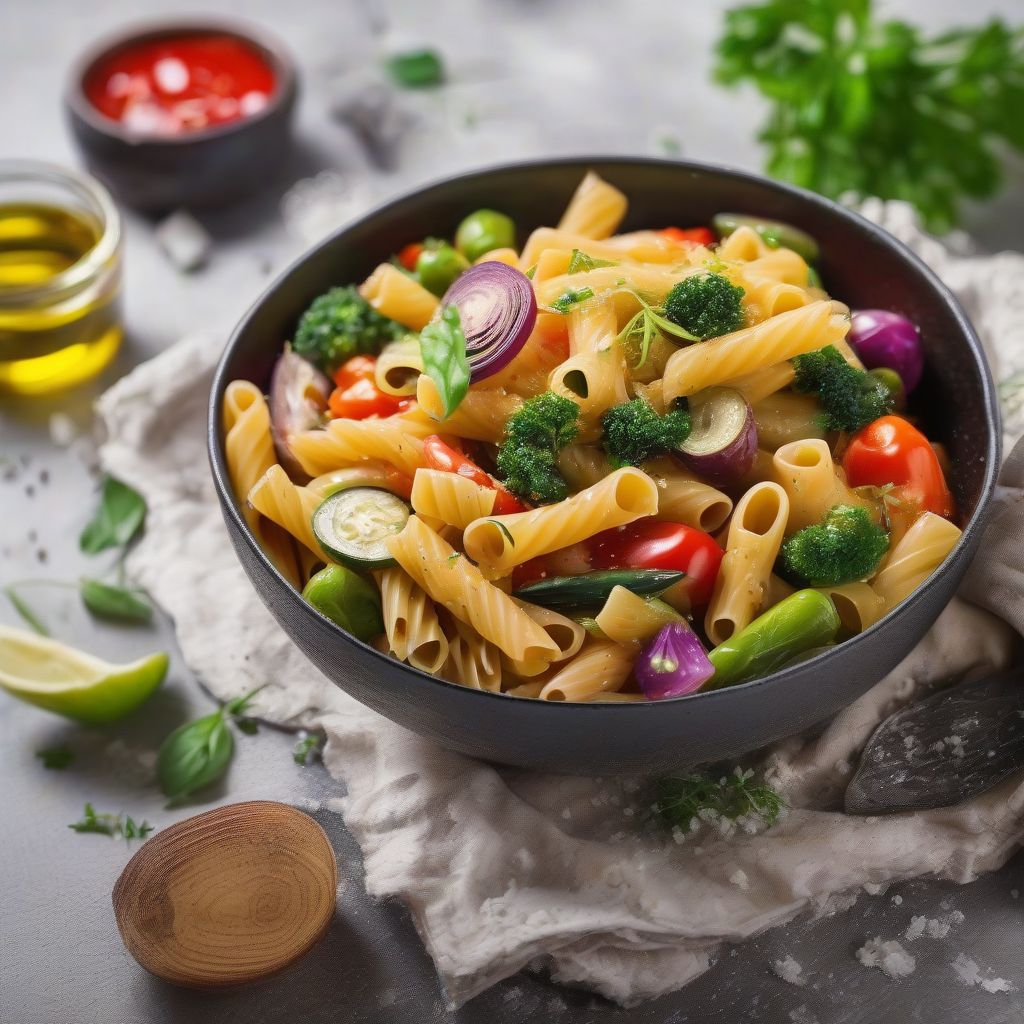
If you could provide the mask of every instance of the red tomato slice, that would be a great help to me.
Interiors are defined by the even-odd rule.
[[[403,247],[397,255],[397,258],[403,267],[411,272],[415,271],[419,257],[424,248],[423,244],[419,242],[413,242]]]
[[[714,244],[717,240],[716,236],[712,230],[706,227],[697,227],[685,229],[674,227],[667,227],[657,233],[673,242],[696,244],[707,246]]]
[[[439,435],[431,435],[424,440],[424,457],[428,467],[445,472],[451,472],[466,477],[481,486],[495,490],[497,494],[493,514],[502,515],[525,511],[528,507],[499,482],[465,456],[450,446]]]

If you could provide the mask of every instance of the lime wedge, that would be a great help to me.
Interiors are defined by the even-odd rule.
[[[121,665],[108,662],[52,639],[14,628],[0,626],[0,687],[19,699],[84,723],[101,724],[117,720],[132,712],[148,699],[165,677],[169,661],[167,653],[156,653],[134,662]]]

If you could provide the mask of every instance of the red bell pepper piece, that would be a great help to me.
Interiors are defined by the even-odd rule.
[[[495,490],[497,494],[493,511],[494,515],[505,515],[527,510],[527,506],[500,483],[464,455],[454,449],[438,435],[431,435],[424,440],[424,458],[428,467],[440,471],[451,472],[469,479],[480,486]]]

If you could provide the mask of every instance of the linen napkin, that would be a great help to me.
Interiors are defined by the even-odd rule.
[[[1024,780],[1017,777],[958,807],[873,819],[840,814],[842,792],[859,751],[878,722],[939,680],[984,673],[1009,663],[1016,632],[1024,632],[1024,442],[1007,458],[997,504],[979,556],[961,590],[920,645],[885,679],[836,717],[820,736],[788,739],[760,758],[760,766],[791,806],[785,818],[764,834],[665,834],[647,821],[650,798],[643,783],[621,778],[573,778],[495,767],[440,749],[361,706],[317,673],[277,626],[236,562],[215,501],[204,449],[205,405],[218,346],[193,337],[138,368],[103,395],[98,410],[108,438],[101,451],[103,467],[141,491],[149,502],[148,531],[130,558],[129,571],[174,619],[183,657],[215,697],[226,699],[263,684],[257,713],[277,724],[325,730],[325,765],[338,782],[345,822],[363,849],[366,889],[375,896],[400,898],[408,905],[454,1006],[526,966],[546,968],[556,981],[583,985],[625,1005],[678,988],[706,969],[717,948],[786,921],[807,908],[829,908],[844,891],[929,873],[963,882],[1002,864],[1024,838]],[[997,377],[1006,377],[1024,364],[1024,256],[961,257],[919,231],[909,207],[871,202],[865,211],[921,253],[956,292],[981,331]]]

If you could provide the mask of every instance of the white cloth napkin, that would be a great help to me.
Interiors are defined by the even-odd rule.
[[[141,491],[150,505],[147,533],[130,559],[130,572],[174,619],[185,660],[213,694],[222,700],[263,684],[258,711],[268,721],[326,731],[326,767],[346,788],[344,819],[363,850],[367,891],[377,896],[398,896],[408,905],[454,1005],[528,965],[546,967],[556,980],[588,986],[626,1005],[680,987],[706,969],[717,947],[787,920],[806,908],[828,909],[843,891],[929,873],[963,882],[1002,864],[1024,836],[1024,782],[1015,778],[962,806],[875,819],[851,817],[835,811],[859,750],[878,722],[938,679],[981,673],[1008,664],[1014,637],[1010,625],[976,606],[955,598],[922,643],[889,676],[838,716],[818,738],[786,740],[762,760],[769,777],[791,804],[790,813],[765,835],[694,836],[681,845],[646,821],[650,800],[642,785],[622,779],[573,778],[496,768],[438,748],[362,707],[322,677],[286,638],[251,588],[229,544],[213,494],[204,447],[205,409],[217,346],[201,338],[185,340],[116,384],[98,406],[108,437],[101,454],[105,468]],[[1008,375],[1024,357],[1024,256],[1008,254],[985,258],[960,258],[918,230],[906,206],[877,203],[866,210],[920,252],[957,292],[982,334],[998,376]],[[1007,462],[999,504],[962,594],[1024,632],[1024,445]]]

